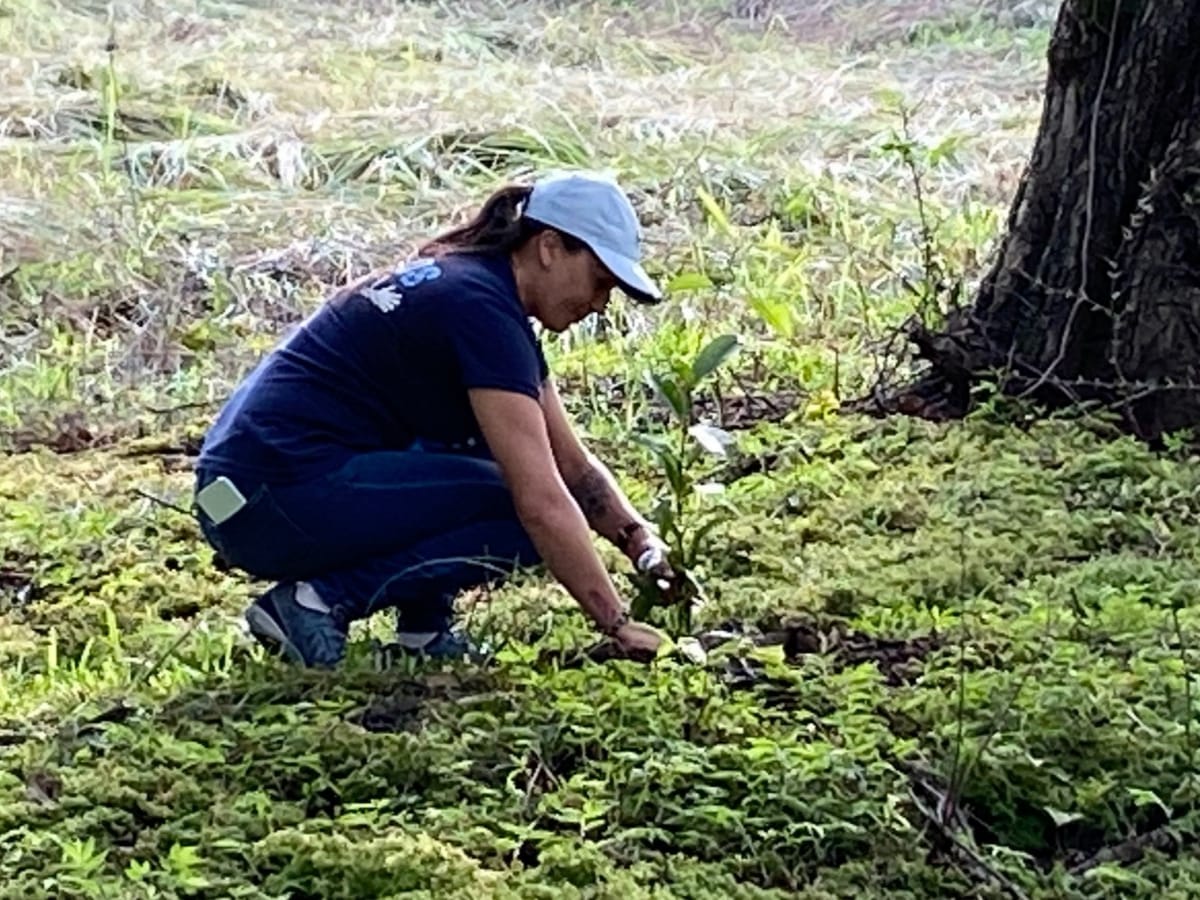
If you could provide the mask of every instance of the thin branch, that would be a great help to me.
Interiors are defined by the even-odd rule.
[[[916,788],[910,788],[910,796],[915,807],[933,828],[943,844],[955,852],[966,867],[976,878],[993,881],[1016,900],[1030,900],[1021,887],[991,865],[971,846],[950,828],[946,821],[918,797]],[[943,793],[927,780],[914,766],[901,766],[909,772],[915,786],[922,789],[934,803],[935,809],[940,811],[950,807]],[[955,816],[961,830],[969,833],[959,816]]]
[[[1174,848],[1182,848],[1186,842],[1195,836],[1181,834],[1169,824],[1134,837],[1115,845],[1104,847],[1090,857],[1068,869],[1070,874],[1078,877],[1099,866],[1113,862],[1125,864],[1137,861],[1143,856],[1146,849],[1167,850]]]
[[[190,637],[201,620],[202,616],[195,616],[185,629],[180,634],[154,661],[150,666],[142,671],[130,685],[130,692],[144,685],[156,674],[164,663],[173,656],[180,646]]]
[[[158,505],[173,510],[191,518],[193,514],[192,511],[148,492],[144,491],[139,488],[133,487],[130,492],[149,500]]]
[[[147,405],[142,407],[148,412],[158,415],[165,415],[185,410],[207,408],[224,403],[228,399],[226,395],[221,397],[208,400],[184,402],[173,406],[165,407],[156,407]]]
[[[940,269],[934,261],[934,233],[929,223],[921,173],[914,158],[911,147],[910,111],[902,105],[900,112],[905,148],[902,157],[910,172],[914,188],[916,205],[921,228],[921,244],[922,264],[925,281],[925,288],[922,298],[922,304],[928,304],[936,294],[940,278]],[[925,310],[920,311],[923,315]]]

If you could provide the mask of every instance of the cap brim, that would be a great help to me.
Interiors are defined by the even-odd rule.
[[[617,281],[623,292],[636,302],[644,304],[655,304],[663,299],[662,291],[647,274],[641,265],[636,261],[604,249],[593,249],[596,255]]]

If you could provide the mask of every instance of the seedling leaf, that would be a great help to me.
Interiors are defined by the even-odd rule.
[[[713,339],[700,351],[692,365],[692,380],[695,385],[719,367],[730,355],[738,349],[739,343],[737,336],[726,334]]]

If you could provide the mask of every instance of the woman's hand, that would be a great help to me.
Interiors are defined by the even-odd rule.
[[[636,547],[631,547],[630,556],[639,572],[652,578],[659,591],[665,595],[670,594],[676,585],[677,576],[669,561],[669,549],[661,539],[651,532],[644,532],[645,536]]]
[[[668,562],[669,548],[661,538],[647,527],[641,525],[633,534],[623,548],[630,561],[642,572],[670,580],[674,574]]]
[[[627,621],[612,633],[612,638],[626,657],[639,662],[650,662],[655,658],[664,640],[663,636],[651,626],[637,621]]]

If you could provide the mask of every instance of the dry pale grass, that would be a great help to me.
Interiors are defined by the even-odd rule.
[[[5,419],[19,419],[61,389],[44,387],[56,367],[71,369],[70,383],[117,401],[133,388],[188,397],[230,377],[286,323],[299,318],[332,284],[400,255],[444,221],[465,215],[495,183],[565,164],[615,168],[642,210],[652,255],[666,277],[704,263],[732,270],[747,253],[734,235],[707,228],[696,190],[708,190],[738,223],[760,221],[796,191],[812,191],[841,225],[827,248],[812,237],[812,284],[852,277],[872,284],[887,276],[878,263],[851,259],[867,244],[874,259],[889,254],[883,221],[912,221],[910,173],[881,148],[909,109],[913,137],[956,149],[925,173],[930,199],[946,212],[970,203],[1003,208],[1032,139],[1042,75],[1038,31],[1008,28],[932,4],[824,3],[762,17],[708,0],[642,8],[628,3],[408,3],[368,0],[346,4],[197,2],[184,14],[167,2],[97,4],[14,0],[0,33],[0,274],[21,268],[5,287],[10,339],[0,352],[16,361]],[[66,355],[47,356],[61,327],[89,336]],[[765,272],[787,291],[798,262],[783,256]],[[867,21],[909,28],[895,40],[849,27]],[[847,26],[842,31],[806,28],[804,14]],[[936,28],[916,41],[908,33],[922,21]],[[964,29],[936,39],[947,20]]]
[[[279,29],[275,12],[247,4],[202,4],[206,16],[179,16],[153,4],[117,4],[114,20],[63,11],[37,16],[38,4],[25,0],[27,15],[42,24],[13,29],[3,42],[11,52],[0,83],[0,132],[10,153],[15,141],[86,143],[106,136],[103,100],[108,36],[116,34],[114,68],[122,90],[116,133],[122,139],[153,142],[148,151],[169,158],[240,156],[259,169],[265,153],[283,161],[271,173],[288,189],[304,179],[303,145],[371,140],[410,143],[431,135],[521,129],[565,133],[577,139],[583,152],[622,162],[621,155],[644,158],[647,147],[663,157],[685,140],[714,143],[786,129],[799,162],[834,162],[849,155],[838,135],[881,129],[880,92],[890,91],[921,107],[917,125],[932,134],[958,129],[969,135],[987,135],[984,162],[1012,154],[1027,138],[1027,127],[1013,128],[1014,103],[1025,109],[1038,81],[1034,67],[970,47],[879,48],[850,55],[842,48],[797,46],[788,34],[747,35],[711,22],[711,5],[642,30],[628,12],[591,6],[560,12],[530,3],[511,9],[477,3],[448,16],[436,6],[387,3],[351,4],[334,12],[322,5],[289,4],[293,27]],[[895,4],[822,4],[804,14],[842,21],[920,16]],[[165,163],[167,173],[187,167]]]
[[[923,29],[957,30],[975,23],[1003,27],[1038,27],[1047,25],[1058,4],[1052,0],[882,0],[825,0],[821,2],[805,2],[801,0],[738,0],[734,8],[743,16],[752,20],[777,24],[802,41],[858,48],[872,47],[891,42],[918,39]]]

